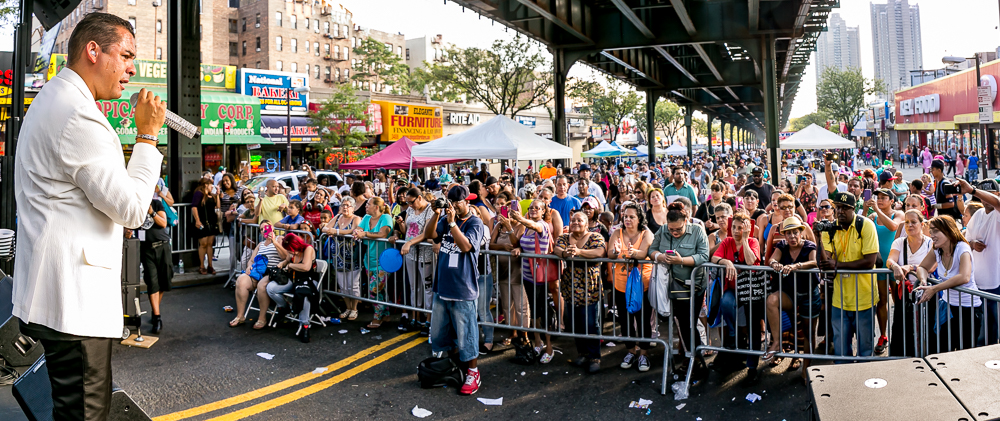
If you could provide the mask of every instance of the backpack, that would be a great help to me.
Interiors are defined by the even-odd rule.
[[[418,366],[418,378],[421,387],[426,389],[450,385],[454,387],[458,387],[464,383],[464,379],[460,370],[453,360],[447,357],[441,358],[432,357],[421,361]]]

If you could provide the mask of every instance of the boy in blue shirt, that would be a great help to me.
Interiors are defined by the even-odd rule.
[[[300,214],[302,206],[301,200],[291,200],[288,205],[285,211],[287,215],[277,223],[273,224],[275,228],[289,230],[296,230],[300,229],[300,225],[306,220]]]

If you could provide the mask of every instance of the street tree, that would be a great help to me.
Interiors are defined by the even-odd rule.
[[[585,108],[589,111],[595,124],[607,126],[611,135],[611,140],[615,141],[619,130],[627,118],[635,117],[640,103],[644,100],[629,84],[612,77],[606,77],[605,83],[601,84],[593,81],[578,81],[567,90],[570,96],[588,104]]]
[[[843,70],[828,66],[821,75],[817,90],[817,104],[819,111],[837,122],[845,122],[849,128],[853,128],[861,117],[860,110],[866,106],[865,95],[873,95],[882,90],[882,81],[865,78],[862,74],[860,68],[850,68]]]
[[[18,0],[0,0],[0,27],[11,25],[19,20],[19,13],[20,9]]]
[[[520,34],[510,41],[496,40],[489,49],[452,47],[446,50],[451,64],[441,66],[441,72],[434,77],[446,86],[453,86],[461,90],[470,101],[481,103],[494,114],[514,117],[520,112],[547,104],[551,99],[548,92],[553,86],[552,68],[545,55],[534,44]]]
[[[427,94],[433,101],[452,102],[460,102],[466,97],[462,88],[452,83],[451,73],[450,65],[437,63],[429,63],[425,61],[423,67],[412,68],[410,75],[410,90],[420,94]]]
[[[326,151],[339,148],[343,149],[357,147],[366,140],[367,134],[366,127],[371,127],[372,123],[371,116],[366,113],[368,109],[368,103],[360,101],[349,84],[343,84],[332,92],[330,97],[320,102],[318,109],[309,111],[309,117],[312,125],[318,128],[320,139],[319,149]]]
[[[812,124],[816,124],[817,126],[824,127],[828,119],[826,115],[821,112],[817,111],[800,117],[790,119],[788,127],[788,131],[799,131],[807,127]]]
[[[392,94],[409,94],[409,67],[403,62],[401,57],[394,53],[391,48],[370,37],[360,41],[359,45],[352,50],[356,61],[353,66],[351,79],[362,84],[369,84],[375,92],[381,86],[388,86]]]

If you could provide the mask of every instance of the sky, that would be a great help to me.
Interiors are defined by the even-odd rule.
[[[352,12],[355,24],[388,32],[402,32],[407,39],[442,34],[445,41],[461,47],[489,47],[495,39],[511,39],[515,32],[484,18],[451,2],[440,0],[340,0],[340,4]],[[945,55],[971,56],[975,52],[994,51],[1000,43],[1000,7],[995,0],[911,0],[910,3],[920,5],[924,69],[942,68],[940,58]],[[859,26],[860,34],[862,73],[869,78],[874,77],[871,32],[870,2],[861,0],[841,0],[841,7],[833,12],[839,13],[849,26]],[[816,111],[816,82],[815,65],[809,64],[791,111],[791,117],[798,117]],[[12,47],[12,27],[0,27],[0,50],[9,51]],[[595,72],[578,63],[571,69],[570,77],[592,78]]]

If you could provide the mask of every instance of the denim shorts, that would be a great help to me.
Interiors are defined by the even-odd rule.
[[[431,338],[432,352],[439,352],[450,351],[457,348],[460,360],[466,362],[476,359],[479,354],[479,333],[477,321],[477,309],[475,300],[461,301],[453,301],[445,300],[435,293],[433,299],[430,334]]]

